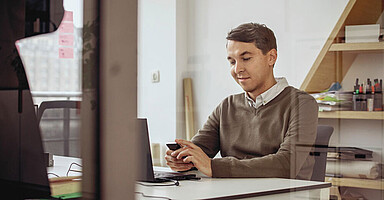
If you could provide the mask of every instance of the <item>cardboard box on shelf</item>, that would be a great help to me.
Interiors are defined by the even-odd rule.
[[[368,25],[355,25],[345,26],[345,42],[348,43],[354,43],[373,42],[379,42],[380,28],[380,24],[372,24]]]

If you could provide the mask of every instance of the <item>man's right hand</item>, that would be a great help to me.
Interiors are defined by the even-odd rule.
[[[165,158],[167,162],[167,165],[174,171],[186,171],[194,167],[193,163],[187,163],[183,162],[183,159],[178,159],[176,158],[179,153],[184,149],[182,148],[179,149],[175,151],[169,150],[167,150]],[[170,155],[174,152],[176,152],[174,156]]]

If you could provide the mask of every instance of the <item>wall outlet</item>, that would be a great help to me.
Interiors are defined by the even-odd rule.
[[[157,83],[160,82],[160,74],[159,70],[154,70],[156,71],[152,71],[151,74],[151,79],[153,83]]]

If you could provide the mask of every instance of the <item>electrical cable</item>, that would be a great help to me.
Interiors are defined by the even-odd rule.
[[[53,175],[57,177],[61,177],[60,176],[54,173],[50,172],[46,174],[51,175]]]
[[[174,182],[171,184],[144,184],[140,182],[137,182],[137,184],[144,186],[178,186],[180,185],[178,180],[168,179],[164,179],[166,178],[163,179],[161,180],[170,181]]]
[[[77,170],[70,169],[72,168],[72,165],[76,165],[80,167],[81,167],[83,166],[77,163],[73,162],[74,163],[71,163],[68,170],[66,174],[67,177],[70,171],[74,172],[78,172],[80,173],[83,171]]]
[[[156,198],[163,199],[172,200],[170,198],[166,197],[155,196],[145,195],[144,193],[140,192],[135,192],[136,194],[140,194],[144,197],[149,198]]]

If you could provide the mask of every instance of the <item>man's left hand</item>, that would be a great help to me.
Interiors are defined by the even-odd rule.
[[[177,156],[177,159],[182,159],[184,156],[183,162],[187,163],[192,162],[195,167],[204,174],[212,178],[211,160],[200,147],[189,141],[181,139],[176,139],[175,141],[182,146],[186,146],[190,148],[186,148],[180,152]]]

